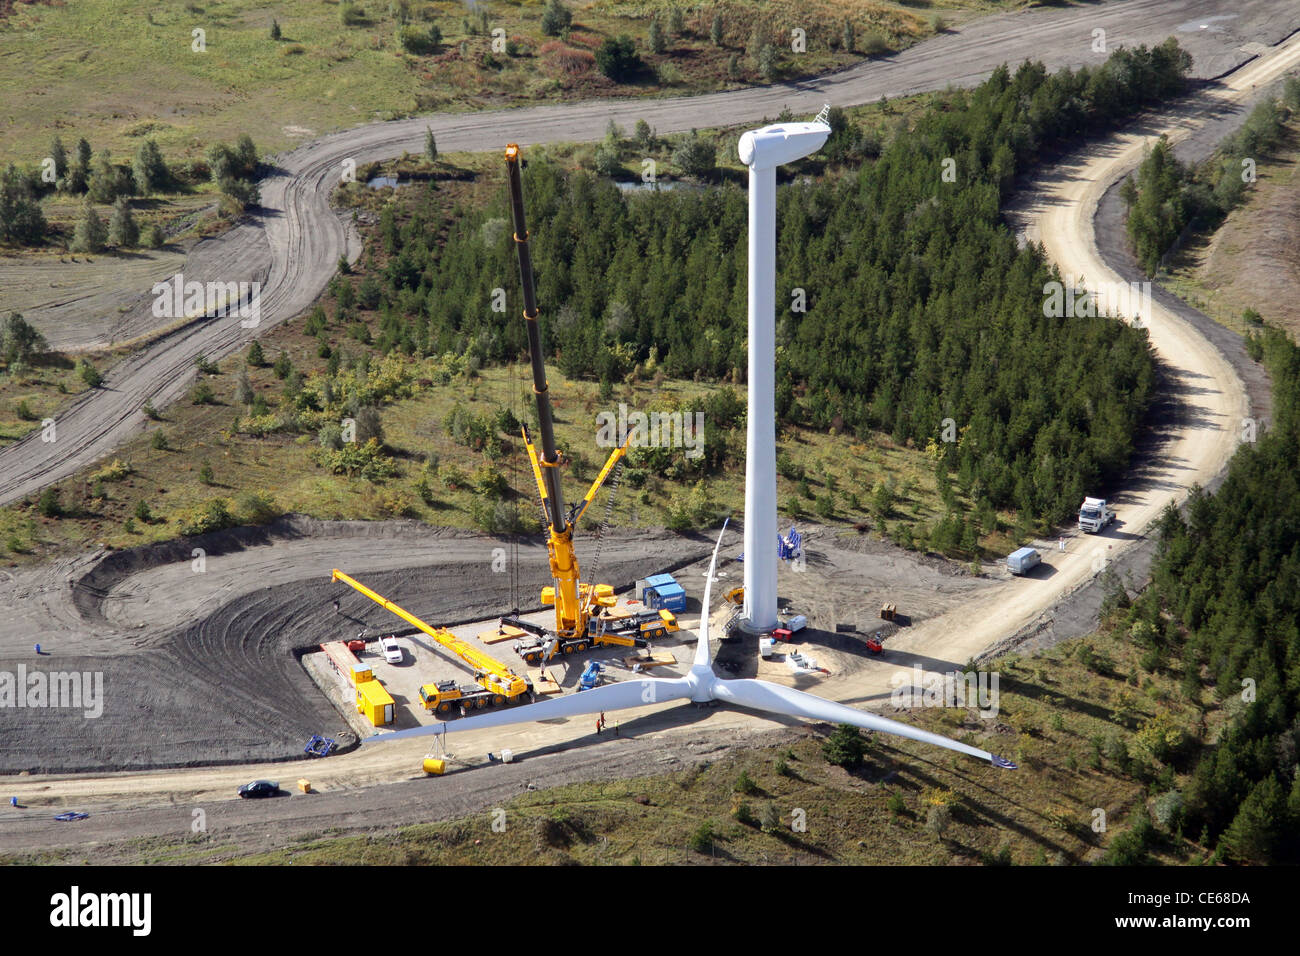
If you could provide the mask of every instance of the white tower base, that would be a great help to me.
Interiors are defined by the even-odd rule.
[[[744,524],[744,605],[740,627],[752,633],[766,633],[777,626],[777,513],[774,391],[775,387],[775,259],[776,237],[776,167],[813,153],[823,145],[831,130],[820,115],[817,122],[777,124],[743,134],[738,150],[741,161],[749,168],[748,312],[748,406],[745,515]]]

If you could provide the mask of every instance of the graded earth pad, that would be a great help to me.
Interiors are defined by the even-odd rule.
[[[0,672],[24,665],[49,671],[74,669],[103,673],[103,714],[92,719],[72,709],[0,709],[0,769],[43,772],[159,768],[297,758],[309,736],[346,730],[345,720],[302,668],[294,651],[316,650],[323,641],[412,631],[405,623],[329,576],[339,566],[431,625],[489,621],[519,606],[535,609],[540,588],[550,583],[544,546],[521,543],[517,588],[508,572],[493,573],[493,559],[513,554],[511,541],[410,523],[323,522],[291,516],[266,529],[242,529],[20,572],[1,607]],[[783,570],[781,587],[790,607],[808,615],[812,631],[828,632],[825,659],[841,673],[863,666],[858,639],[834,634],[836,624],[888,596],[919,621],[956,607],[965,597],[992,584],[943,562],[856,536],[836,539],[828,530],[806,527],[807,571]],[[608,532],[594,576],[623,590],[650,573],[675,569],[689,596],[682,627],[694,627],[710,541],[653,530]],[[549,666],[563,687],[570,688],[586,659],[617,656],[607,647]],[[459,664],[420,635],[402,639],[422,658],[437,654],[440,669],[454,676]],[[493,656],[525,672],[509,645],[495,645]],[[733,559],[740,548],[740,535],[729,532],[724,553]],[[742,566],[730,559],[721,570],[739,580]],[[31,651],[34,634],[49,655],[36,659]],[[695,636],[682,632],[680,639],[662,642],[669,651]],[[594,554],[590,541],[579,539],[580,554]],[[201,572],[193,555],[203,549]]]

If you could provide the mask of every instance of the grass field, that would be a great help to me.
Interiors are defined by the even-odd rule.
[[[492,38],[460,1],[360,0],[352,25],[345,25],[337,0],[281,0],[270,5],[244,0],[205,0],[163,7],[140,0],[58,0],[48,5],[17,4],[9,18],[0,19],[0,87],[11,92],[0,106],[0,160],[36,166],[56,132],[71,144],[79,135],[123,158],[146,136],[155,138],[170,162],[198,156],[207,145],[249,132],[261,147],[275,151],[325,132],[427,110],[468,109],[588,96],[699,91],[760,80],[749,47],[756,25],[783,51],[777,75],[793,79],[850,64],[871,50],[896,49],[977,13],[1020,6],[1022,0],[947,0],[906,4],[874,0],[820,0],[789,7],[750,0],[726,0],[697,7],[663,54],[651,54],[645,45],[652,13],[667,17],[665,0],[573,4],[573,31],[564,42],[541,35],[541,0],[493,3],[487,27],[504,30],[514,53],[492,51]],[[631,83],[615,84],[590,66],[591,52],[605,37],[627,32],[637,40],[646,66]],[[437,24],[444,40],[438,53],[422,57],[400,51],[395,32],[402,14],[415,25]],[[857,53],[839,49],[843,20],[855,22]],[[724,43],[714,47],[709,35],[714,10],[724,14]],[[787,52],[794,26],[807,32],[807,53]],[[727,74],[731,54],[739,54],[738,75]],[[279,41],[269,37],[273,19],[282,27]],[[202,51],[193,31],[202,30]]]

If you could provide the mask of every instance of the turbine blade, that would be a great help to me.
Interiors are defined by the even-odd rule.
[[[725,519],[712,555],[711,563],[706,578],[706,584],[702,601],[700,627],[694,661],[694,665],[707,667],[711,666],[709,640],[709,621],[711,610],[711,589],[715,576],[716,566],[719,550],[730,518]]]
[[[691,690],[685,678],[646,678],[605,685],[588,690],[519,706],[489,712],[368,738],[366,742],[387,742],[428,735],[474,730],[565,717],[580,716],[614,710],[627,709],[689,697]]]
[[[981,758],[1005,769],[1016,769],[1016,765],[1005,759],[937,734],[787,687],[755,679],[716,680],[712,688],[715,699],[756,710],[837,723],[844,723],[920,741]]]

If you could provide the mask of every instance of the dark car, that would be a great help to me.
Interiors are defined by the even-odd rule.
[[[241,798],[251,798],[277,796],[281,791],[278,782],[259,780],[239,787],[238,794]]]

